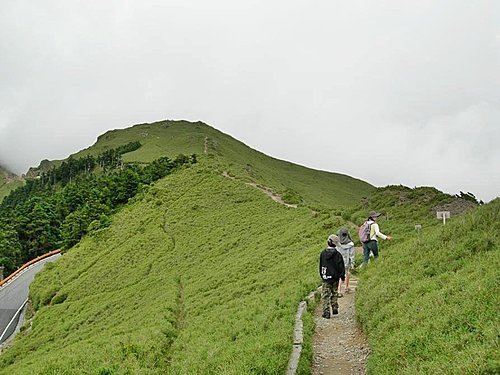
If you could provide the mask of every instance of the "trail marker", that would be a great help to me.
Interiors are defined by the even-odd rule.
[[[415,227],[415,229],[417,233],[417,239],[420,244],[420,230],[422,229],[422,225],[420,224],[416,224]]]
[[[437,211],[437,218],[439,219],[443,219],[443,224],[445,225],[446,223],[446,219],[449,219],[450,217],[450,212],[448,211]]]

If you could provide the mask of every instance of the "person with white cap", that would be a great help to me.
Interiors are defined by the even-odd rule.
[[[378,242],[378,238],[385,240],[391,240],[393,237],[386,235],[381,232],[379,226],[377,222],[378,218],[382,214],[375,211],[371,211],[367,220],[367,224],[368,224],[370,228],[370,232],[369,241],[363,243],[363,251],[364,257],[363,262],[363,266],[366,266],[368,262],[370,256],[370,252],[373,253],[374,259],[378,258],[379,254]]]
[[[322,292],[321,292],[323,312],[322,317],[328,319],[330,318],[331,314],[335,315],[338,314],[337,292],[338,288],[339,280],[345,280],[345,268],[343,259],[341,254],[337,251],[337,247],[340,247],[340,241],[338,235],[333,234],[328,237],[327,242],[328,247],[321,252],[319,264],[319,271],[322,282]]]

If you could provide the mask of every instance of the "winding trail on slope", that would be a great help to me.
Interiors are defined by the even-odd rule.
[[[246,184],[254,187],[260,190],[267,195],[276,202],[291,208],[297,208],[297,204],[289,204],[284,201],[283,201],[282,197],[276,194],[268,187],[266,187],[256,183],[249,183],[251,182],[247,183]]]
[[[366,361],[370,351],[366,338],[356,324],[355,307],[355,296],[357,285],[357,279],[351,275],[350,282],[351,292],[338,299],[339,307],[339,314],[329,319],[322,318],[322,308],[320,302],[317,307],[314,316],[316,328],[313,338],[313,361],[311,369],[311,375],[350,374],[357,375],[366,374]],[[276,202],[291,208],[297,208],[297,205],[288,204],[278,195],[269,188],[255,183],[244,183],[260,190]],[[295,373],[301,350],[296,353],[292,351],[287,374]],[[204,148],[204,153],[208,155],[208,137],[205,137]],[[237,180],[234,176],[229,175],[228,171],[223,171],[223,176],[230,179]],[[357,247],[356,252],[361,251]],[[300,317],[300,328],[302,323]]]
[[[281,204],[290,208],[297,208],[297,205],[293,204],[289,204],[283,201],[282,197],[277,194],[270,188],[256,183],[250,182],[245,182],[246,185],[249,185],[261,191],[267,195],[276,202]],[[207,135],[204,140],[204,154],[208,156],[208,146],[209,138]],[[233,176],[229,175],[228,171],[223,171],[223,176],[230,179],[237,180],[237,178]]]
[[[255,183],[251,182],[245,182],[245,184],[253,187],[261,191],[265,194],[269,196],[274,201],[290,208],[297,208],[297,204],[289,204],[284,201],[283,201],[282,197],[275,193],[273,191],[271,188]],[[229,175],[227,171],[223,171],[223,176],[230,179],[237,180],[237,178],[233,176]]]

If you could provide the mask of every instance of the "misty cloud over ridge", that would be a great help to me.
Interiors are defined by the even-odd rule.
[[[500,75],[500,3],[483,0],[474,2],[450,0],[407,2],[393,1],[324,2],[266,1],[108,1],[81,3],[58,1],[3,1],[0,17],[0,71],[3,79],[0,88],[0,162],[19,174],[44,159],[61,159],[94,143],[98,135],[108,130],[170,118],[203,121],[269,155],[314,168],[348,174],[376,185],[434,186],[451,194],[467,190],[486,201],[500,195]]]

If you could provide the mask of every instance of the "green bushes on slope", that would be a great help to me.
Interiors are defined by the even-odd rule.
[[[332,218],[326,213],[313,213],[306,208],[292,209],[274,202],[257,189],[226,177],[205,162],[162,179],[122,209],[115,217],[111,226],[88,236],[46,271],[39,274],[32,285],[31,296],[37,311],[31,328],[17,338],[14,346],[0,356],[0,374],[49,373],[84,374],[108,373],[161,374],[239,374],[250,373],[281,374],[285,371],[291,350],[294,319],[298,302],[317,286],[317,257],[327,235]]]
[[[367,333],[372,351],[368,364],[370,373],[379,374],[399,373],[404,374],[491,374],[500,372],[500,358],[498,344],[500,322],[498,309],[500,277],[498,271],[500,264],[498,232],[500,234],[500,199],[461,217],[452,218],[445,226],[424,227],[420,238],[410,239],[402,244],[394,244],[382,254],[377,263],[362,273],[357,302],[358,319]]]
[[[143,187],[171,173],[183,165],[190,163],[196,158],[179,155],[172,161],[167,157],[162,157],[153,161],[144,167],[135,165],[123,165],[121,158],[122,153],[137,149],[141,143],[131,142],[116,149],[111,149],[95,158],[90,155],[77,159],[71,158],[41,174],[40,178],[28,180],[24,186],[12,192],[0,204],[0,264],[6,265],[5,272],[9,274],[22,264],[60,246],[68,248],[76,244],[87,232],[108,226],[112,212],[128,202]],[[102,169],[96,172],[97,161]]]

